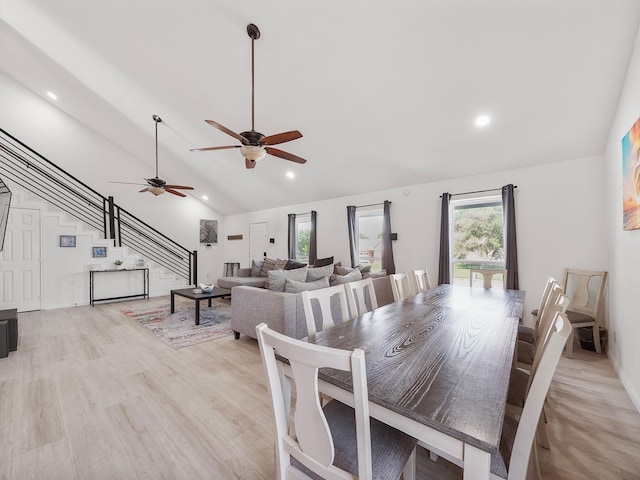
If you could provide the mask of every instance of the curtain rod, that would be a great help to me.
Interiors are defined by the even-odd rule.
[[[500,187],[500,188],[489,189],[476,191],[464,192],[452,194],[449,194],[453,197],[454,196],[470,194],[481,193],[496,191],[500,191],[504,187]],[[515,184],[513,189],[518,188]],[[441,194],[439,198],[443,198]]]
[[[356,206],[356,208],[363,208],[373,206],[384,205],[384,202],[380,202],[380,203],[369,204],[365,205]],[[389,201],[389,205],[390,204],[393,202]]]
[[[297,216],[300,215],[309,215],[315,210],[311,210],[311,211],[300,213],[294,213],[292,214]]]

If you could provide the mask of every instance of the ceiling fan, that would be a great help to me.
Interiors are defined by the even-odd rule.
[[[154,178],[143,178],[147,183],[146,187],[142,189],[139,193],[149,192],[156,196],[160,195],[166,192],[182,197],[186,197],[186,195],[176,190],[193,190],[194,188],[190,186],[172,185],[168,185],[165,180],[158,178],[158,124],[162,122],[162,120],[158,115],[153,115],[152,117],[155,123],[155,156],[156,174]],[[117,183],[139,185],[146,185],[141,183],[119,182],[110,182],[113,183]]]
[[[212,120],[205,120],[205,122],[240,141],[242,145],[237,145],[197,148],[190,151],[207,151],[240,148],[240,152],[245,159],[245,164],[247,169],[251,169],[255,167],[257,162],[263,158],[268,154],[291,161],[302,164],[306,163],[306,159],[270,146],[291,141],[303,137],[299,131],[295,130],[267,136],[254,130],[254,85],[255,81],[254,74],[254,41],[260,38],[260,32],[257,26],[251,23],[247,27],[247,32],[252,41],[252,51],[251,55],[252,65],[252,88],[251,92],[252,108],[252,119],[251,130],[239,133],[239,134],[220,124]]]

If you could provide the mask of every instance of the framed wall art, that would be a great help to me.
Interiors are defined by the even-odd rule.
[[[74,235],[60,235],[59,238],[59,246],[62,247],[76,247],[76,236]]]
[[[106,258],[107,256],[107,247],[103,246],[94,247],[96,246],[92,247],[92,254],[93,258]]]
[[[199,236],[201,244],[212,244],[217,243],[218,233],[218,220],[211,220],[201,219],[200,222],[200,236]]]
[[[640,119],[639,117],[629,130],[622,140],[623,172],[623,230],[634,230],[640,228]]]

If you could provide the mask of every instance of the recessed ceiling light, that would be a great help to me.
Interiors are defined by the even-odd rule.
[[[475,125],[478,127],[484,127],[490,124],[491,120],[491,118],[487,115],[482,115],[478,116],[475,120]]]
[[[58,98],[56,94],[50,91],[48,91],[47,94],[47,96],[53,100],[57,100]]]
[[[287,177],[291,179],[295,178],[295,173],[291,171],[287,171],[286,174]]]
[[[208,200],[208,196],[204,195],[201,196],[202,200],[206,200],[204,201]]]

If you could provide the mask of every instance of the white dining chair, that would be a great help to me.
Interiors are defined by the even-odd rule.
[[[602,312],[604,293],[608,275],[606,271],[590,271],[567,268],[564,272],[564,290],[570,300],[570,304],[567,310],[567,316],[573,328],[565,350],[568,358],[572,358],[574,333],[576,328],[585,327],[592,327],[593,342],[597,353],[603,353],[600,338],[600,328],[602,324]]]
[[[413,281],[415,294],[428,291],[431,287],[427,269],[417,269],[410,272],[410,277]]]
[[[533,344],[535,343],[536,333],[539,319],[538,312],[542,310],[547,301],[549,295],[554,284],[558,283],[553,276],[549,276],[545,285],[538,307],[530,312],[534,318],[533,325],[519,325],[518,332],[518,340]]]
[[[475,282],[477,275],[481,275],[483,280],[482,288],[493,288],[493,278],[496,274],[502,276],[502,284],[503,288],[506,288],[506,277],[507,271],[503,269],[501,270],[477,269],[470,269],[470,287],[477,286]]]
[[[377,298],[372,278],[368,276],[368,278],[351,282],[344,284],[346,291],[350,314],[352,318],[354,318],[374,309],[378,308]]]
[[[407,273],[397,273],[395,274],[390,274],[389,277],[391,284],[394,300],[395,301],[399,301],[404,299],[410,296],[415,295]]]
[[[341,322],[352,318],[349,312],[348,302],[345,287],[341,284],[335,286],[314,290],[301,292],[301,297],[305,315],[308,336],[314,334],[318,331],[335,325],[339,314]]]
[[[370,417],[369,412],[365,355],[363,349],[343,350],[315,345],[280,334],[263,323],[255,327],[270,394],[275,429],[276,475],[277,480],[294,479],[327,478],[331,479],[396,480],[402,475],[404,480],[413,480],[415,476],[415,439]],[[318,370],[325,367],[349,372],[352,380],[353,390],[353,408],[335,400],[321,406],[318,385]],[[281,375],[276,355],[288,362],[288,375]],[[291,378],[295,384],[295,410],[292,418],[290,414],[291,398]]]

